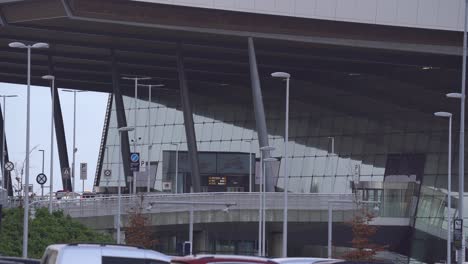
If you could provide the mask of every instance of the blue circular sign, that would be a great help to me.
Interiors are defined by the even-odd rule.
[[[133,153],[130,158],[132,162],[139,162],[139,154],[135,153]]]

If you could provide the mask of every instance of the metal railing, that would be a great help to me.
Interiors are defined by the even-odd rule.
[[[160,213],[183,212],[188,211],[189,202],[195,211],[206,211],[223,209],[223,204],[233,203],[236,205],[229,208],[233,210],[258,210],[259,206],[259,193],[231,193],[201,193],[179,194],[144,194],[135,196],[129,195],[122,195],[122,212],[125,213],[140,208],[149,213]],[[58,200],[54,201],[53,206],[54,210],[61,210],[72,217],[88,217],[114,215],[117,213],[117,196],[113,196],[79,199]],[[354,195],[350,194],[290,194],[288,201],[289,210],[327,210],[329,201],[332,200],[343,200],[354,201]],[[283,193],[267,193],[266,198],[266,210],[279,210],[283,208]],[[334,210],[355,210],[356,206],[352,203],[334,204]],[[47,201],[39,201],[34,201],[33,208],[48,207]],[[180,202],[180,204],[169,204],[164,202]],[[220,205],[209,205],[215,201]]]

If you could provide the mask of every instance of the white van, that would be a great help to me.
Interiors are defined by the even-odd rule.
[[[56,244],[48,246],[41,260],[41,264],[169,264],[171,257],[155,251],[131,246],[119,245],[97,244]]]

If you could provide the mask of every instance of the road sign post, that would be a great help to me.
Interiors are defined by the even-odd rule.
[[[66,167],[68,168],[63,168],[62,171],[62,175],[65,180],[65,182],[69,183],[68,182],[68,181],[70,178],[70,168]],[[66,190],[68,191],[72,191],[71,190],[70,186],[66,186]]]
[[[80,163],[80,178],[82,181],[82,190],[84,194],[84,183],[87,178],[87,163]]]
[[[132,181],[130,181],[131,185],[132,185],[130,189],[134,191],[135,194],[136,192],[136,172],[139,172],[140,166],[140,153],[136,152],[132,152],[130,155],[130,169],[133,173]]]
[[[5,170],[10,171],[12,171],[14,168],[14,164],[12,162],[8,161],[9,162],[6,162],[4,166]]]
[[[130,156],[130,170],[133,172],[138,172],[140,167],[140,153],[133,152]]]
[[[463,236],[462,235],[463,219],[457,218],[453,221],[454,232],[453,230],[453,239],[454,247],[458,250],[460,250],[462,247],[462,240]]]
[[[39,173],[41,174],[38,174],[36,178],[36,182],[41,185],[41,195],[43,198],[44,194],[44,185],[47,181],[47,176],[43,173]]]

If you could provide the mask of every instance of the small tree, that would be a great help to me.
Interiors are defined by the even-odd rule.
[[[353,235],[352,244],[353,250],[343,255],[342,258],[351,261],[373,261],[377,253],[384,250],[386,247],[372,243],[371,239],[377,231],[377,227],[369,225],[370,223],[375,217],[373,214],[364,209],[351,220],[350,224],[352,228]]]
[[[38,208],[35,213],[35,217],[29,219],[29,223],[28,256],[34,258],[40,258],[48,245],[59,243],[112,243],[113,239],[110,235],[97,232],[74,220],[69,216],[64,215],[62,211],[56,211],[49,215],[48,208]],[[22,256],[23,216],[23,208],[12,208],[10,209],[4,209],[4,215],[0,229],[0,255],[13,256]]]
[[[143,214],[143,210],[142,206],[144,197],[142,195],[140,202],[133,210],[128,213],[128,226],[125,228],[126,244],[136,246],[140,246],[146,248],[152,248],[155,242],[156,242],[153,238],[152,232],[148,222],[148,217]]]

